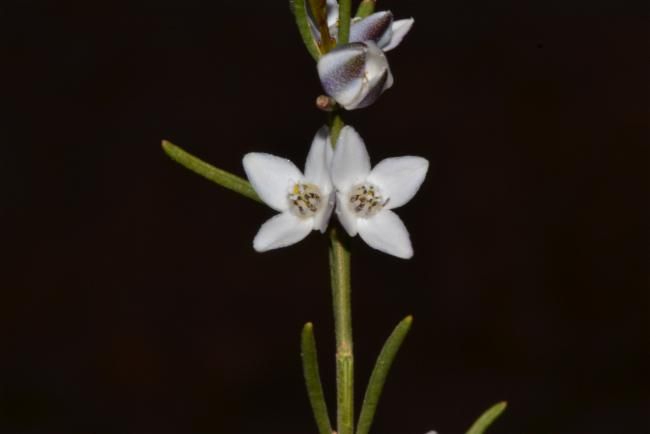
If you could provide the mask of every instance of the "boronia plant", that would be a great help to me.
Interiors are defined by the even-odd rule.
[[[413,25],[414,19],[394,20],[391,11],[374,12],[376,0],[361,0],[353,18],[351,14],[351,0],[292,0],[290,4],[298,29],[307,50],[317,63],[316,70],[325,93],[317,99],[317,107],[327,112],[327,124],[318,129],[308,152],[303,172],[288,159],[264,153],[249,153],[242,157],[247,180],[206,163],[167,141],[162,142],[164,151],[175,161],[221,186],[268,206],[279,213],[262,224],[253,241],[253,248],[259,252],[290,246],[316,231],[329,236],[329,260],[335,324],[336,355],[336,418],[331,417],[325,399],[320,377],[312,323],[307,323],[302,330],[301,343],[303,368],[307,392],[319,434],[368,434],[392,363],[411,326],[412,317],[408,316],[397,325],[382,349],[370,377],[358,417],[355,412],[349,238],[359,235],[371,248],[407,260],[414,255],[408,230],[394,210],[411,201],[423,182],[428,169],[428,161],[422,157],[406,156],[383,159],[372,168],[366,145],[357,131],[343,122],[343,111],[369,107],[395,82],[385,53],[399,46]],[[507,403],[501,402],[489,409],[467,430],[467,434],[481,434],[503,411]]]

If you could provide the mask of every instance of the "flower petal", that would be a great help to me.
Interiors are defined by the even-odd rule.
[[[385,197],[390,199],[386,205],[385,209],[393,209],[402,206],[412,199],[417,192],[425,178],[429,164],[427,160],[421,157],[411,156],[404,156],[384,159],[375,166],[367,178],[369,182],[377,185]]]
[[[410,30],[414,22],[414,18],[405,19],[394,21],[392,25],[392,35],[390,41],[387,45],[383,46],[380,45],[385,52],[389,51],[393,49],[398,46],[406,35]]]
[[[336,188],[344,194],[352,187],[356,184],[364,181],[370,172],[370,159],[367,150],[363,141],[354,128],[350,126],[346,126],[341,129],[336,149],[335,148],[331,170],[332,180]]]
[[[322,199],[324,203],[314,216],[314,230],[318,230],[322,233],[324,233],[328,226],[335,203],[335,194],[333,191],[323,197]]]
[[[376,43],[381,47],[390,43],[392,35],[393,14],[389,11],[383,11],[372,14],[358,21],[353,21],[350,28],[350,42],[359,42],[372,41]]]
[[[390,71],[386,69],[381,76],[374,78],[374,82],[372,86],[368,86],[368,91],[365,95],[362,100],[353,107],[349,107],[348,109],[353,109],[364,108],[374,103],[384,91],[384,90],[388,88],[387,83],[390,83],[392,86],[392,75],[390,75]]]
[[[370,246],[385,253],[404,259],[410,259],[413,255],[413,251],[408,231],[402,221],[394,212],[387,210],[383,210],[374,216],[367,218],[362,218],[358,219],[358,229],[360,237]]]
[[[247,153],[243,159],[243,165],[248,179],[259,196],[267,205],[276,210],[281,212],[289,209],[288,193],[293,185],[303,179],[302,172],[289,160],[265,153]]]
[[[382,93],[393,85],[393,77],[386,57],[379,47],[373,42],[369,41],[365,43],[367,47],[366,66],[366,73],[367,83],[362,94],[362,99],[353,107],[347,109],[360,108],[364,108],[374,103]]]
[[[339,18],[339,6],[337,0],[327,0],[326,4],[327,22],[329,27],[336,25]]]
[[[288,211],[279,214],[266,221],[260,228],[254,239],[253,244],[255,251],[262,252],[288,246],[298,242],[305,238],[313,228],[314,220],[310,218],[304,219],[297,217]]]
[[[326,125],[319,129],[314,138],[306,161],[304,175],[305,173],[305,180],[319,186],[323,194],[329,194],[332,186],[330,174],[330,168],[332,152],[329,137],[329,129]]]
[[[366,52],[365,65],[366,75],[369,79],[369,86],[374,86],[378,80],[378,79],[385,71],[389,70],[389,66],[388,61],[383,51],[378,46],[378,45],[371,41],[368,41],[364,43],[366,47]]]
[[[365,74],[366,45],[362,43],[353,43],[340,46],[334,49],[320,58],[317,67],[322,86],[326,94],[334,98],[337,102],[345,107],[356,104],[361,98],[360,95],[363,89]]]
[[[357,235],[358,231],[358,224],[357,222],[359,219],[353,212],[350,208],[347,200],[348,196],[347,194],[343,194],[339,192],[337,194],[336,213],[339,221],[346,231],[349,236],[353,237]]]

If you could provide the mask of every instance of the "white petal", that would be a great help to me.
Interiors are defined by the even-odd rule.
[[[368,177],[368,182],[375,184],[379,187],[383,196],[390,199],[386,207],[388,209],[393,209],[402,206],[412,199],[417,192],[425,178],[429,164],[427,160],[421,157],[411,156],[404,156],[384,159],[375,166]]]
[[[374,81],[376,81],[385,71],[389,69],[389,65],[386,57],[381,49],[373,41],[368,41],[364,43],[367,47],[366,62],[365,66],[366,70],[366,76],[368,77],[370,85],[372,86]]]
[[[331,165],[333,160],[334,148],[331,141],[331,137],[329,134],[328,137],[326,150],[326,154],[325,156],[327,164],[328,169],[331,173]]]
[[[393,212],[389,210],[383,210],[374,216],[367,218],[362,218],[358,219],[358,229],[360,237],[370,246],[385,253],[404,259],[410,259],[413,255],[413,251],[408,231],[399,217]]]
[[[381,48],[385,51],[389,51],[393,49],[398,46],[406,35],[410,30],[414,22],[414,18],[409,18],[411,19],[406,19],[394,21],[392,27],[392,36],[390,42],[386,45]]]
[[[364,88],[363,99],[357,103],[354,107],[346,107],[350,110],[353,109],[364,108],[374,103],[381,95],[385,90],[392,86],[393,82],[393,78],[389,70],[385,70],[383,74],[379,77],[373,78],[373,82]]]
[[[317,67],[321,83],[325,92],[346,108],[354,105],[362,98],[361,93],[363,91],[365,75],[365,61],[367,49],[366,45],[361,43],[354,43],[341,46],[334,49],[320,58]]]
[[[316,134],[314,138],[306,161],[304,174],[305,180],[319,186],[323,194],[328,194],[331,190],[330,166],[332,153],[329,138],[329,130],[327,126],[323,126]]]
[[[334,152],[331,171],[332,180],[336,188],[343,193],[347,193],[349,189],[359,183],[364,181],[370,172],[370,159],[367,150],[363,141],[354,128],[350,126],[345,126],[341,130],[336,148]]]
[[[325,201],[321,208],[317,212],[314,216],[314,230],[318,230],[322,233],[324,233],[328,226],[331,215],[334,208],[335,202],[335,194],[333,191],[321,199]]]
[[[248,179],[259,196],[270,207],[278,211],[284,211],[289,208],[288,193],[295,183],[303,179],[302,173],[291,161],[279,157],[264,153],[247,153],[243,159],[243,165]]]
[[[359,42],[372,41],[376,43],[380,46],[386,45],[390,42],[392,35],[393,14],[389,11],[375,12],[369,16],[358,21],[353,21],[351,25],[350,32],[349,42]]]
[[[393,85],[393,77],[389,67],[388,62],[384,54],[381,50],[375,43],[369,41],[364,44],[367,46],[366,67],[366,74],[367,82],[362,93],[362,99],[353,107],[346,107],[347,109],[362,108],[366,107],[374,103],[382,93]]]
[[[339,6],[337,0],[327,0],[326,4],[327,18],[328,27],[335,26],[339,18]]]
[[[260,228],[254,239],[253,244],[255,251],[262,252],[288,246],[298,242],[305,238],[313,228],[314,222],[312,218],[303,219],[296,216],[287,211],[279,214],[266,221]]]
[[[336,213],[339,221],[349,235],[352,237],[356,236],[358,232],[358,224],[357,222],[359,219],[353,212],[350,208],[347,200],[348,196],[347,194],[343,194],[339,192],[337,194]]]

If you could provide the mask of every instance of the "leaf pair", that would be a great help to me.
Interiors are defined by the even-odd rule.
[[[412,323],[412,317],[408,316],[398,324],[386,342],[378,358],[370,378],[356,430],[356,434],[368,434],[371,427],[378,403],[389,371],[397,353],[409,330]],[[301,342],[303,369],[309,398],[320,434],[332,434],[332,430],[319,373],[316,345],[313,333],[313,323],[307,323],[302,330]],[[484,412],[469,429],[465,434],[484,434],[487,429],[506,409],[507,404],[505,401],[496,404]]]
[[[369,432],[388,373],[396,355],[410,328],[413,319],[409,315],[398,324],[384,345],[379,355],[368,384],[355,434],[365,434]],[[301,344],[302,348],[303,369],[309,398],[320,434],[332,434],[332,430],[322,387],[318,366],[316,346],[311,322],[303,327]]]

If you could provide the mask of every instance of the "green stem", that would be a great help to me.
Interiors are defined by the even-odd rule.
[[[162,140],[162,146],[164,151],[169,157],[183,166],[217,184],[258,202],[262,202],[261,200],[249,182],[242,178],[226,171],[217,168],[207,163],[192,155],[168,141]]]
[[[354,380],[351,297],[349,237],[344,233],[333,226],[329,232],[330,238],[330,245],[329,254],[336,341],[337,410],[337,426],[338,434],[354,434]],[[341,130],[345,124],[338,111],[331,114],[329,120],[332,146],[336,147]]]
[[[345,125],[342,118],[338,110],[331,113],[329,118],[330,132],[331,139],[334,149],[336,146],[341,130]]]
[[[347,44],[349,41],[350,26],[351,16],[351,0],[339,0],[339,24],[337,45]]]
[[[354,390],[353,349],[351,315],[350,255],[347,236],[342,237],[336,227],[331,227],[330,232],[330,247],[329,252],[335,326],[336,344],[337,398],[337,434],[354,434]]]

